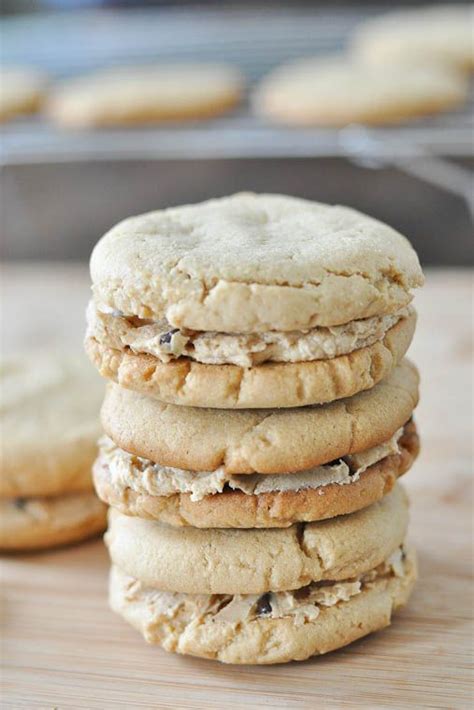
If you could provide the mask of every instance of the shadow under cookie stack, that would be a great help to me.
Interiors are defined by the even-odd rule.
[[[152,642],[167,650],[231,663],[266,664],[305,659],[340,647],[389,624],[394,611],[406,603],[416,578],[416,555],[405,543],[408,520],[408,500],[397,479],[411,467],[420,446],[412,414],[418,400],[418,373],[405,356],[417,322],[410,292],[424,282],[418,259],[407,240],[391,228],[349,208],[324,205],[290,197],[244,193],[199,204],[163,210],[125,220],[103,237],[91,256],[93,299],[88,310],[86,350],[101,374],[110,381],[101,414],[105,433],[93,473],[98,496],[111,506],[106,542],[111,556],[110,606]]]

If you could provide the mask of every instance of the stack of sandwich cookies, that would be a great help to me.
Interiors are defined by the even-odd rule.
[[[2,442],[1,451],[0,500],[0,549],[17,551],[45,548],[78,541],[102,532],[106,524],[106,508],[94,493],[91,472],[92,464],[97,452],[97,438],[100,432],[99,412],[103,391],[102,384],[83,358],[54,352],[32,352],[2,364],[1,373],[3,400],[1,414]]]
[[[112,560],[110,605],[148,638],[168,650],[237,663],[276,663],[326,653],[389,623],[393,611],[406,602],[416,576],[415,556],[406,546],[407,499],[396,480],[411,467],[420,446],[412,415],[418,400],[418,373],[404,357],[416,325],[410,290],[423,282],[417,257],[406,240],[390,228],[352,210],[316,204],[293,198],[244,194],[189,207],[171,209],[125,221],[106,235],[92,256],[93,300],[88,310],[87,351],[101,373],[110,380],[102,410],[103,437],[93,471],[98,495],[112,507],[106,539]]]

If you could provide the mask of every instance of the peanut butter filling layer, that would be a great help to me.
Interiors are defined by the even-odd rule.
[[[87,337],[93,337],[101,344],[122,351],[127,348],[136,353],[149,354],[166,363],[181,357],[187,357],[204,364],[231,364],[243,367],[249,367],[266,362],[300,362],[334,358],[371,345],[383,339],[386,333],[403,318],[409,317],[414,311],[413,306],[405,307],[392,314],[353,321],[343,325],[328,327],[318,327],[305,331],[273,331],[246,334],[213,332],[200,332],[174,328],[165,321],[145,320],[116,311],[107,312],[99,311],[91,300],[87,312]]]
[[[208,472],[194,472],[176,468],[162,466],[118,448],[111,439],[105,436],[100,441],[99,456],[94,466],[101,470],[107,470],[110,483],[118,492],[122,493],[129,489],[139,493],[155,496],[170,496],[183,493],[189,494],[192,501],[202,500],[205,496],[224,493],[225,489],[239,490],[249,495],[257,495],[262,493],[286,491],[296,491],[309,488],[317,488],[335,483],[341,485],[354,483],[367,468],[390,455],[399,453],[400,449],[398,442],[404,431],[402,426],[389,440],[369,449],[305,471],[280,474],[228,474],[221,468]]]

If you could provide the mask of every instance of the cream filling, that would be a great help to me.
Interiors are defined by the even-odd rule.
[[[119,573],[124,589],[124,598],[126,602],[143,604],[152,612],[155,619],[170,620],[183,613],[191,622],[200,623],[209,618],[215,623],[227,623],[236,624],[261,618],[268,619],[292,618],[296,626],[317,618],[323,608],[331,607],[348,601],[382,578],[391,577],[404,577],[406,573],[405,560],[407,556],[404,547],[400,546],[382,563],[374,569],[353,579],[336,582],[314,582],[301,589],[285,592],[271,592],[261,595],[206,595],[163,592],[147,586],[136,579]]]
[[[341,485],[350,484],[358,480],[360,476],[368,467],[392,454],[398,454],[400,450],[398,442],[403,432],[403,426],[387,441],[360,453],[346,456],[336,461],[296,473],[272,474],[229,474],[221,467],[211,472],[195,472],[169,467],[165,467],[129,453],[118,447],[107,437],[101,438],[99,455],[95,467],[107,469],[111,485],[122,493],[129,489],[141,494],[148,494],[154,496],[170,496],[181,493],[190,494],[191,501],[199,501],[208,495],[221,494],[226,486],[233,490],[239,490],[248,495],[255,495],[272,492],[297,491],[310,488],[317,488],[335,483]]]
[[[414,312],[412,307],[406,307],[393,314],[368,318],[333,327],[317,327],[307,331],[273,331],[251,334],[239,334],[180,330],[169,325],[166,321],[154,322],[126,316],[117,310],[107,313],[98,311],[92,301],[87,309],[88,335],[102,344],[120,350],[130,348],[133,352],[153,355],[165,363],[183,356],[205,364],[232,364],[242,367],[249,367],[269,361],[278,362],[298,362],[334,358],[373,344],[383,339],[387,331],[401,319],[409,316]]]

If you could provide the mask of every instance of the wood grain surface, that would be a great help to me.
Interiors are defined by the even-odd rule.
[[[138,634],[107,609],[106,593],[108,558],[100,540],[48,553],[3,558],[2,565],[2,708],[106,709],[111,708],[342,708],[472,708],[472,612],[470,578],[472,555],[472,275],[465,271],[433,271],[428,273],[426,286],[416,299],[419,315],[418,332],[410,353],[422,372],[422,400],[416,416],[422,437],[422,455],[405,480],[412,497],[411,539],[419,546],[420,580],[408,608],[399,614],[391,627],[333,654],[299,663],[269,667],[234,667],[169,654],[147,645]],[[83,314],[88,292],[86,269],[58,264],[38,267],[10,266],[3,268],[2,289],[3,320],[2,347],[4,353],[35,345],[81,347]]]

